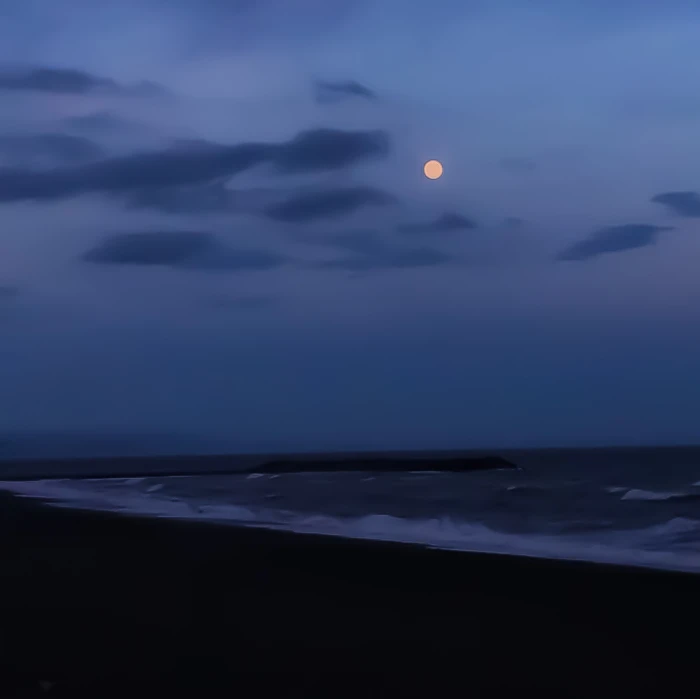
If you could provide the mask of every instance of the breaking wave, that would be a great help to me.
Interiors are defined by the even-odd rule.
[[[672,492],[660,492],[637,489],[631,489],[622,496],[622,500],[662,501],[671,502],[687,502],[700,501],[700,493]]]

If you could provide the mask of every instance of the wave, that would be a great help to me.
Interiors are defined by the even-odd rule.
[[[146,490],[104,489],[72,481],[0,482],[0,488],[21,496],[42,499],[54,506],[76,509],[105,510],[130,515],[209,521],[217,523],[341,537],[419,544],[434,548],[471,552],[494,553],[541,558],[574,560],[700,572],[700,521],[684,518],[674,518],[663,524],[636,530],[610,530],[596,534],[569,535],[521,534],[493,530],[482,524],[447,517],[428,519],[409,519],[378,513],[346,518],[266,508],[255,508],[162,496]]]
[[[700,535],[700,521],[694,519],[683,517],[676,517],[668,521],[642,530],[637,530],[644,532],[647,539],[656,541],[656,543],[660,543],[662,539],[669,538],[675,541],[684,540],[688,534],[696,535]]]
[[[532,494],[538,494],[549,493],[555,488],[552,486],[539,485],[531,484],[525,485],[511,485],[506,487],[506,491],[515,493]]]
[[[625,500],[652,501],[679,502],[687,502],[700,501],[700,493],[672,492],[664,492],[650,491],[638,489],[630,489],[620,499]]]

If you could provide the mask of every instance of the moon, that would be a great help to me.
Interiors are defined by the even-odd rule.
[[[423,170],[426,177],[433,180],[438,179],[442,176],[443,172],[443,166],[439,161],[435,160],[430,160],[425,163]]]

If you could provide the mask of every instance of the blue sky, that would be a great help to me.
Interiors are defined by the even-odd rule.
[[[700,335],[697,260],[700,255],[700,10],[695,2],[576,2],[337,0],[64,1],[0,0],[0,261],[0,410],[2,429],[189,433],[242,449],[420,448],[697,441],[700,422]],[[422,177],[422,164],[433,157],[444,162],[444,177],[434,182]]]

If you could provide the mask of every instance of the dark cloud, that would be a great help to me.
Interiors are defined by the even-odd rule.
[[[390,147],[388,135],[383,130],[363,131],[343,131],[331,129],[317,129],[303,132],[287,144],[280,146],[275,154],[274,161],[280,171],[288,174],[343,169],[361,160],[386,157],[389,153]]]
[[[134,208],[154,209],[169,214],[192,214],[221,213],[233,211],[235,207],[236,195],[226,187],[224,183],[215,183],[189,188],[154,188],[140,190],[128,199],[128,204]]]
[[[345,81],[337,82],[317,81],[314,85],[314,95],[317,102],[322,104],[335,103],[350,98],[360,98],[372,101],[377,99],[376,93],[360,83],[356,81]]]
[[[165,89],[149,81],[144,81],[135,85],[127,86],[122,85],[111,79],[98,76],[80,70],[51,68],[43,67],[39,68],[9,69],[0,70],[0,90],[45,92],[59,94],[85,94],[95,92],[99,92],[140,97],[153,97],[168,94]]]
[[[609,227],[598,231],[587,238],[576,243],[562,252],[557,259],[574,261],[586,260],[600,255],[645,247],[655,244],[659,233],[673,228],[639,224],[628,224],[619,226]]]
[[[529,158],[515,157],[509,157],[501,160],[499,164],[503,169],[513,173],[523,174],[534,171],[537,167],[535,162]]]
[[[71,164],[76,165],[98,160],[104,157],[105,152],[99,145],[84,137],[58,133],[43,133],[39,134],[22,134],[0,137],[0,155],[15,167],[51,166]]]
[[[112,80],[92,75],[83,71],[66,69],[35,68],[33,69],[11,70],[4,69],[0,74],[0,89],[22,91],[35,91],[70,94],[82,94],[96,90],[115,90],[119,87],[116,82]]]
[[[237,145],[199,144],[176,145],[168,149],[113,158],[81,167],[58,169],[47,172],[34,172],[18,168],[0,170],[0,202],[63,198],[88,193],[126,194],[137,191],[198,185],[235,175],[264,162],[275,162],[281,170],[288,173],[330,170],[347,167],[359,160],[380,154],[389,145],[384,132],[371,131],[367,132],[320,129],[302,133],[287,144],[246,143]]]
[[[269,156],[270,147],[262,144],[246,144],[235,146],[222,146],[214,151],[181,149],[175,148],[149,153],[142,153],[106,160],[79,168],[59,169],[47,172],[34,172],[16,169],[0,171],[0,202],[64,198],[92,192],[123,194],[143,189],[187,186],[214,180],[226,175],[230,176],[243,171],[264,160]]]
[[[697,192],[691,191],[680,191],[659,194],[653,197],[651,201],[665,206],[669,208],[677,214],[684,217],[693,218],[700,217],[700,196]]]
[[[341,216],[349,214],[364,206],[383,206],[396,202],[396,198],[392,195],[372,187],[352,187],[354,188],[330,189],[301,195],[270,207],[265,212],[267,216],[278,221],[293,222],[305,222],[315,219]]]
[[[453,213],[446,213],[431,222],[419,224],[402,224],[397,227],[398,231],[404,233],[445,232],[473,229],[478,225],[471,219],[459,214]]]
[[[159,231],[151,232],[120,234],[109,237],[84,254],[83,259],[88,262],[107,265],[160,266],[187,269],[222,270],[236,271],[273,269],[289,261],[284,256],[264,250],[248,249],[233,249],[221,243],[214,234],[188,231]]]
[[[155,232],[120,234],[106,239],[85,254],[84,260],[96,263],[120,265],[154,265],[177,266],[196,258],[218,246],[218,241],[210,234],[184,231],[171,231],[169,232]]]
[[[272,147],[262,144],[251,143],[238,145],[196,149],[175,147],[159,152],[137,154],[109,160],[86,168],[79,172],[84,189],[111,191],[129,191],[156,186],[167,187],[172,186],[176,187],[206,182],[245,171],[269,157]]]
[[[519,228],[523,227],[526,223],[524,219],[517,217],[506,217],[504,220],[503,225],[508,228]]]

